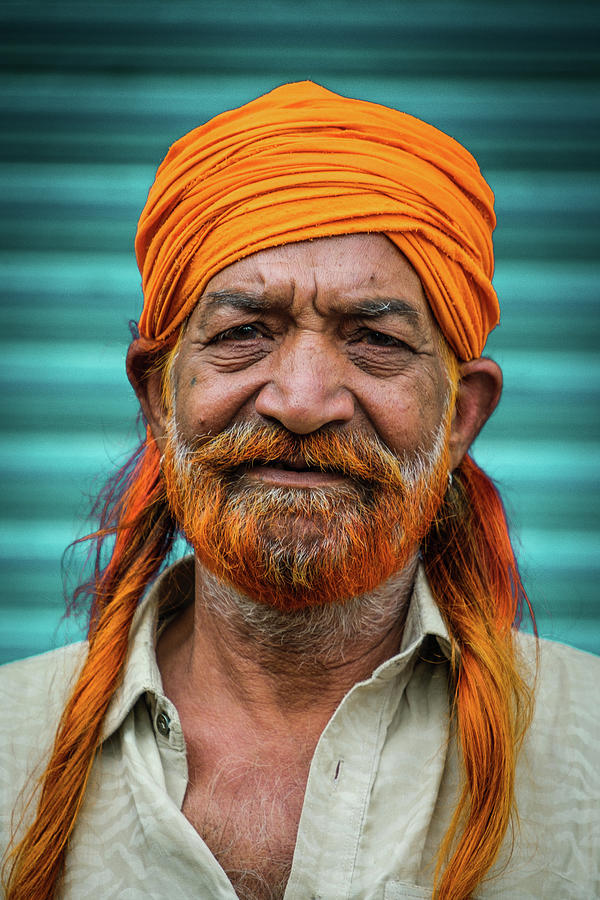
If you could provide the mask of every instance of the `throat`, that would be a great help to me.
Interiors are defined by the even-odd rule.
[[[270,672],[279,679],[290,676],[293,688],[297,688],[296,676],[305,677],[331,675],[332,670],[351,663],[353,658],[364,659],[366,676],[398,650],[400,644],[417,565],[417,555],[408,566],[375,590],[344,602],[315,605],[291,611],[283,611],[263,603],[259,603],[217,578],[197,561],[196,568],[197,612],[207,619],[206,625],[214,630],[217,641],[225,634],[227,643],[235,648],[236,655],[259,659],[266,674]]]

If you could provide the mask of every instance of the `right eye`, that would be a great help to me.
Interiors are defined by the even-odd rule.
[[[217,343],[229,340],[234,341],[245,341],[264,336],[257,326],[251,322],[230,328],[216,335],[211,339],[210,343]]]

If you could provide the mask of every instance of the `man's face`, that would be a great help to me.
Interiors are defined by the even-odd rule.
[[[165,454],[165,473],[171,501],[201,559],[210,567],[262,601],[293,607],[345,597],[369,590],[410,561],[443,496],[449,463],[446,445],[449,385],[437,331],[415,271],[383,235],[357,235],[315,240],[261,251],[224,269],[209,282],[188,323],[172,367],[171,439]]]

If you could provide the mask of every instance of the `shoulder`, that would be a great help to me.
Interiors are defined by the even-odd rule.
[[[529,741],[544,749],[554,757],[561,754],[566,757],[575,746],[590,760],[595,759],[600,740],[600,657],[562,644],[540,639],[536,641],[532,636],[520,634],[517,640],[517,646],[524,666],[534,687],[534,715]]]
[[[47,742],[48,732],[56,728],[66,701],[87,654],[87,644],[82,642],[23,660],[0,666],[0,711],[4,727],[0,733],[0,759],[17,748],[33,743],[39,747]]]
[[[549,877],[562,878],[575,885],[586,885],[586,891],[575,896],[595,896],[600,884],[600,769],[597,762],[600,743],[600,658],[564,645],[544,640],[537,641],[522,634],[518,639],[518,646],[527,669],[534,673],[535,703],[533,721],[525,737],[517,774],[516,791],[522,842],[530,847],[533,857],[545,856],[545,871]],[[567,892],[555,896],[573,896]]]
[[[64,706],[87,654],[87,644],[78,643],[34,657],[0,666],[0,712],[3,725],[0,735],[0,833],[7,827],[12,809],[31,780],[34,786],[37,777],[43,770]],[[0,838],[0,857],[2,851]]]
[[[0,666],[0,707],[5,722],[31,718],[33,711],[40,713],[44,722],[53,715],[55,708],[61,709],[87,654],[87,644],[83,642],[63,647],[43,654]]]
[[[530,635],[519,633],[517,637],[517,648],[535,686],[536,708],[535,717],[557,721],[561,719],[581,717],[591,725],[599,722],[600,702],[600,657],[559,643],[543,639],[537,640]]]

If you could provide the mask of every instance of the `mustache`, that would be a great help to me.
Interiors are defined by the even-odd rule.
[[[376,436],[358,432],[345,432],[326,428],[307,435],[296,435],[277,425],[263,425],[256,423],[238,423],[230,426],[215,436],[198,438],[191,444],[183,444],[180,438],[174,442],[178,449],[176,464],[212,470],[216,474],[235,474],[236,469],[258,465],[278,464],[285,467],[296,468],[301,467],[340,474],[362,483],[375,483],[393,490],[401,490],[406,487],[407,477],[406,464],[398,457]],[[410,468],[415,469],[414,460]]]

